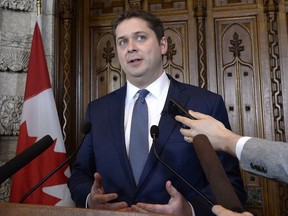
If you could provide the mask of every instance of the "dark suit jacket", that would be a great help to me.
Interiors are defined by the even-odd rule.
[[[141,178],[137,187],[135,183],[126,150],[124,134],[124,113],[126,90],[125,86],[105,96],[91,102],[88,107],[86,115],[86,121],[92,122],[92,131],[87,135],[83,144],[78,154],[69,182],[69,186],[73,199],[77,206],[84,207],[86,198],[91,189],[94,179],[93,175],[97,170],[102,176],[102,181],[105,193],[109,193],[116,192],[119,196],[118,201],[125,201],[130,205],[139,201],[149,203],[167,204],[170,197],[166,191],[165,184],[166,180],[171,180],[173,184],[184,197],[192,204],[197,215],[213,215],[211,212],[211,206],[207,205],[198,195],[158,161],[151,150],[149,155]],[[165,113],[170,97],[176,100],[187,108],[210,115],[224,123],[226,127],[230,127],[225,106],[222,97],[213,93],[194,86],[189,85],[178,82],[171,78],[171,82],[163,112],[159,124],[159,128],[160,134],[156,144],[158,153],[163,160],[183,177],[192,185],[208,197],[210,200],[215,201],[214,197],[208,184],[192,144],[186,143],[179,131],[180,127],[177,122]],[[246,200],[246,194],[244,190],[237,159],[223,153],[220,157],[229,178],[242,202]]]

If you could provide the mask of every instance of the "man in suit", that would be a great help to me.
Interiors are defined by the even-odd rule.
[[[210,205],[200,196],[158,161],[152,151],[149,151],[139,182],[134,173],[129,151],[132,144],[130,134],[132,138],[132,111],[137,102],[139,91],[146,89],[149,93],[142,103],[147,103],[148,111],[148,128],[145,136],[150,138],[148,144],[150,149],[152,145],[152,139],[149,135],[149,130],[152,125],[158,125],[160,133],[156,143],[157,152],[166,163],[208,198],[213,201],[215,200],[193,147],[184,141],[179,131],[180,127],[174,119],[167,115],[167,110],[169,99],[176,99],[188,109],[196,110],[213,116],[223,123],[226,127],[230,127],[227,114],[223,100],[221,96],[194,86],[178,82],[164,72],[162,58],[166,53],[168,46],[162,23],[158,18],[148,12],[132,10],[122,14],[113,21],[112,28],[120,64],[126,75],[127,81],[125,85],[119,89],[90,103],[87,109],[85,121],[92,123],[92,130],[86,137],[76,159],[68,185],[73,199],[77,206],[102,209],[125,210],[180,215],[208,215],[212,214]],[[246,197],[237,160],[228,154],[222,152],[219,157],[230,180],[240,200],[245,203]]]
[[[203,134],[207,136],[214,149],[218,151],[224,151],[238,158],[240,163],[241,168],[249,172],[271,179],[275,179],[282,182],[288,183],[288,168],[287,157],[288,147],[287,143],[273,141],[257,138],[241,136],[227,129],[222,123],[210,116],[189,110],[190,114],[198,120],[189,119],[181,116],[175,116],[176,120],[190,127],[189,129],[181,128],[180,131],[187,142],[193,142],[194,137],[199,134]],[[247,213],[243,214],[233,213],[231,211],[227,210],[220,206],[215,206],[212,210],[217,216],[252,215]]]

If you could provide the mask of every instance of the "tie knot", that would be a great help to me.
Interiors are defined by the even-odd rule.
[[[145,99],[146,95],[147,96],[149,92],[147,89],[143,89],[138,91],[139,93],[138,99],[143,103]]]

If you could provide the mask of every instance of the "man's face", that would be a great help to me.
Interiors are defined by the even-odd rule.
[[[163,68],[162,55],[166,53],[167,49],[167,42],[164,36],[159,45],[156,35],[154,31],[148,27],[147,22],[139,18],[132,18],[125,20],[118,25],[116,29],[116,44],[119,61],[123,70],[126,74],[126,78],[134,85],[140,88],[145,88],[159,77],[163,72]]]

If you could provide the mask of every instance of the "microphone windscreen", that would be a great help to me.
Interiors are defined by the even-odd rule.
[[[153,139],[157,139],[159,136],[159,127],[155,125],[154,125],[152,126],[151,126],[150,130],[150,134]]]
[[[3,182],[15,173],[20,169],[30,162],[39,155],[52,145],[54,141],[53,140],[50,135],[46,135],[38,141],[26,149],[9,161],[2,166],[0,168],[0,174],[1,172],[0,179],[0,184]]]
[[[91,124],[90,122],[86,122],[83,127],[82,129],[82,133],[85,135],[89,133],[91,130],[92,125]]]
[[[239,212],[243,212],[244,210],[241,203],[232,186],[219,159],[208,138],[204,134],[199,134],[193,138],[193,143],[198,157],[204,172],[209,183],[216,198],[217,203],[228,209]]]

